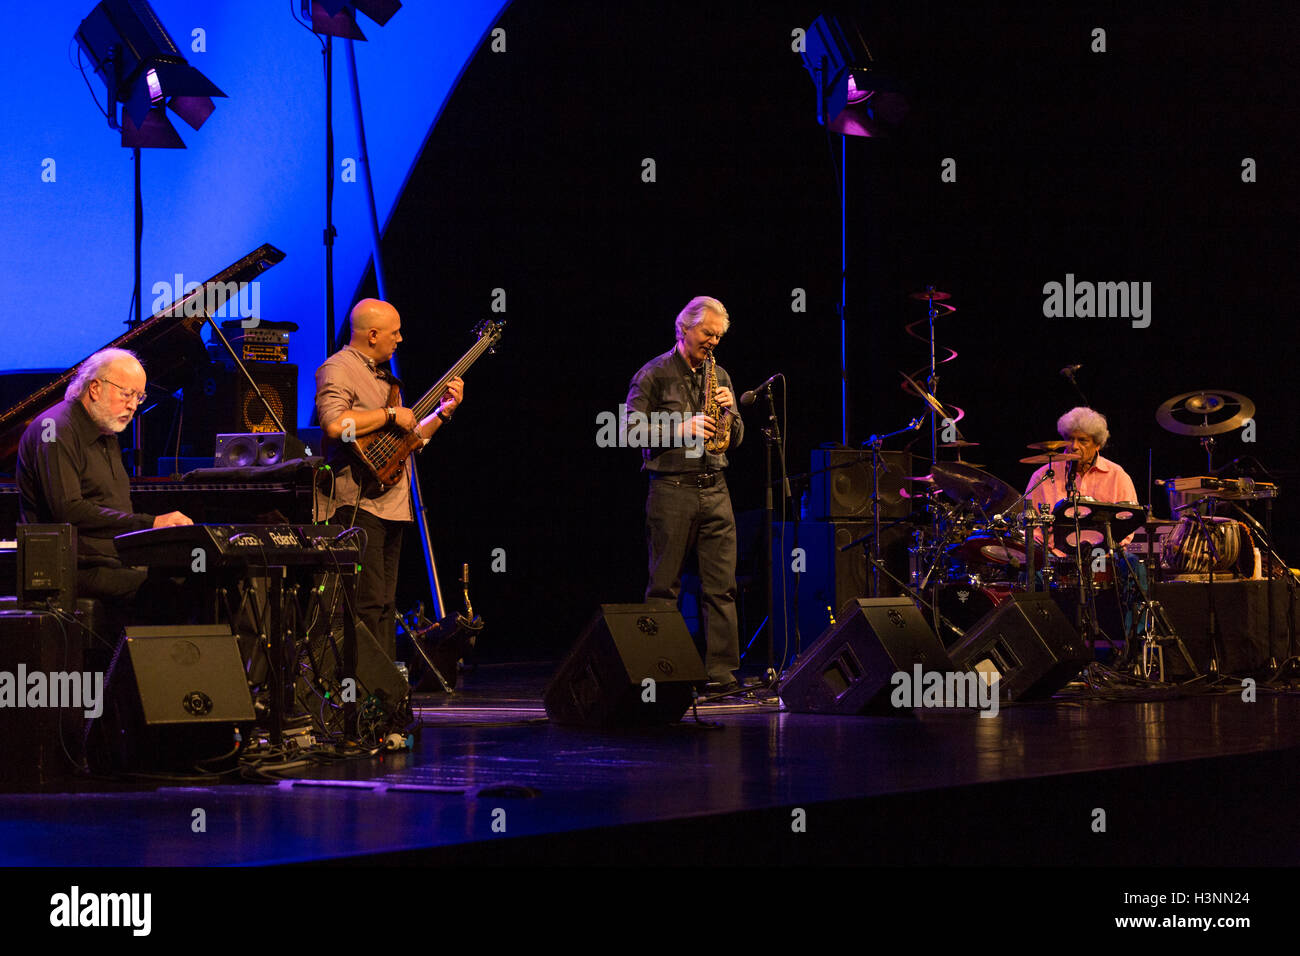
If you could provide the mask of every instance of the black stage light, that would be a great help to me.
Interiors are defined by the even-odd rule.
[[[402,6],[398,0],[313,0],[302,0],[303,17],[310,16],[313,32],[324,35],[363,41],[367,39],[356,23],[356,12],[363,13],[382,27]]]
[[[165,113],[167,106],[197,131],[215,108],[210,97],[226,95],[194,67],[190,66],[146,0],[102,0],[81,23],[75,35],[80,48],[85,51],[108,90],[108,125],[121,131],[121,146],[137,148],[185,148],[183,143]],[[123,104],[121,122],[116,119],[118,102]]]
[[[806,68],[817,86],[818,123],[839,134],[872,137],[886,135],[889,129],[900,124],[906,115],[908,104],[897,79],[879,70],[866,43],[857,27],[851,23],[847,30],[835,16],[822,15],[807,29],[806,49],[802,56]]]

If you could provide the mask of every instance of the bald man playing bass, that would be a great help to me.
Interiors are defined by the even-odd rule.
[[[390,386],[396,381],[385,366],[402,340],[400,315],[390,303],[368,297],[357,303],[350,314],[351,336],[349,343],[325,361],[316,372],[316,411],[326,439],[334,478],[331,488],[317,488],[317,518],[364,529],[367,537],[357,589],[357,614],[392,661],[396,656],[396,591],[403,530],[414,519],[409,484],[404,478],[384,492],[368,483],[363,467],[349,456],[348,443],[392,424],[414,431],[427,441],[451,419],[465,392],[462,378],[450,379],[447,394],[432,415],[419,422],[409,407],[388,405]]]

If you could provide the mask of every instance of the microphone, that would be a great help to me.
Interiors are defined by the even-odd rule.
[[[779,372],[771,376],[766,381],[756,388],[743,393],[740,399],[740,405],[747,406],[753,404],[759,394],[766,389],[778,378],[782,378],[783,374]]]
[[[1081,368],[1081,364],[1072,364],[1060,370],[1060,374],[1062,375],[1072,382],[1074,381],[1074,376]]]

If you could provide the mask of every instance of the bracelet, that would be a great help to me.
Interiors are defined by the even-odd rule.
[[[387,420],[386,424],[390,425],[394,423],[396,418],[396,408],[390,406],[385,409]]]
[[[440,407],[436,413],[438,418],[444,423],[449,423],[451,419],[452,415],[445,415],[441,407]]]

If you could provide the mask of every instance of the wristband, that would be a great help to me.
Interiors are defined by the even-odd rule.
[[[390,406],[385,409],[387,419],[386,423],[390,425],[395,423],[396,415],[396,408]]]
[[[451,419],[451,415],[444,414],[443,410],[440,406],[437,412],[437,417],[444,423],[449,423]]]

